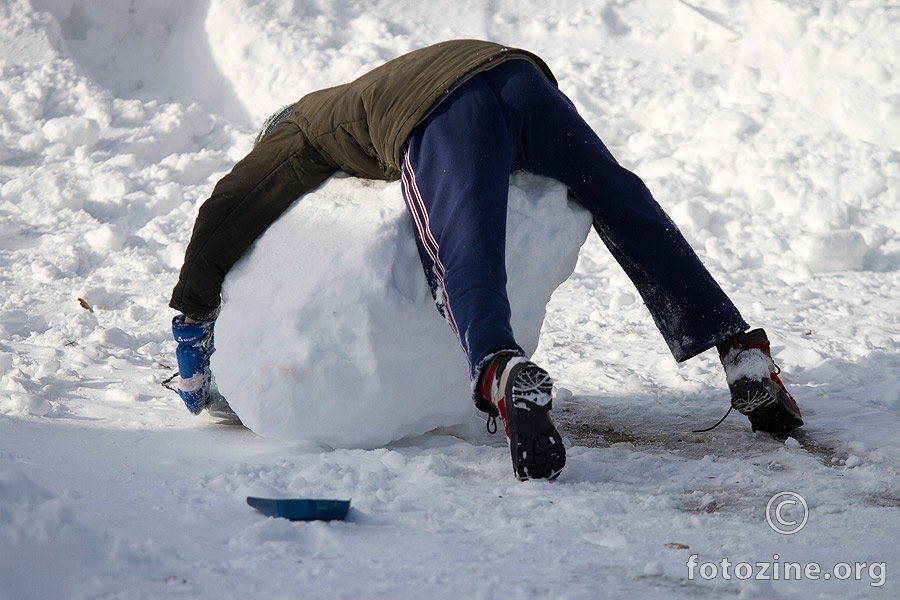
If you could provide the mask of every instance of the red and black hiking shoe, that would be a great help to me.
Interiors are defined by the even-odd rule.
[[[555,479],[563,469],[566,461],[566,455],[562,437],[548,414],[552,407],[552,381],[548,373],[524,357],[505,352],[494,356],[484,368],[479,380],[477,392],[490,403],[492,417],[500,416],[504,424],[509,444],[514,471],[519,480],[538,479]]]
[[[731,394],[732,407],[748,417],[753,431],[762,431],[774,434],[786,433],[804,424],[798,405],[778,376],[779,369],[771,357],[769,341],[763,329],[756,329],[737,336],[727,343],[717,346]]]

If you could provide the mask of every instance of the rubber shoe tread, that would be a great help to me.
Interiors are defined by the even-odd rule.
[[[555,479],[562,471],[566,462],[566,454],[562,439],[549,414],[552,407],[552,381],[547,372],[528,360],[511,365],[503,398],[509,400],[505,407],[505,422],[509,437],[509,444],[515,474],[519,480],[540,479]]]
[[[775,381],[771,378],[760,380],[740,379],[731,386],[732,406],[741,413],[748,417],[753,431],[761,431],[773,434],[786,433],[804,425],[800,411],[792,397]]]

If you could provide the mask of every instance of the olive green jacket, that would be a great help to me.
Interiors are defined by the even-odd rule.
[[[302,98],[291,112],[268,135],[215,186],[214,191],[200,209],[170,306],[195,319],[213,317],[220,303],[221,288],[225,275],[256,239],[298,198],[339,170],[358,177],[391,181],[399,179],[403,148],[412,130],[451,92],[470,77],[509,59],[528,59],[555,85],[555,78],[543,60],[529,52],[479,40],[454,40],[423,48],[390,61],[347,84],[314,92]]]

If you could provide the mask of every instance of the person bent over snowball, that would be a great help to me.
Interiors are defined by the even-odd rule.
[[[531,361],[514,337],[506,285],[506,215],[510,173],[521,170],[558,180],[592,216],[594,228],[636,287],[675,359],[680,362],[716,346],[725,370],[734,408],[748,416],[753,429],[779,434],[803,425],[798,407],[778,377],[764,330],[751,329],[640,179],[620,165],[558,87],[555,77],[542,59],[528,51],[479,40],[454,40],[420,49],[390,61],[350,83],[312,93],[269,118],[250,153],[222,178],[200,209],[170,306],[182,313],[173,323],[182,382],[179,392],[191,412],[199,412],[211,396],[209,372],[212,332],[224,277],[251,245],[294,201],[339,171],[363,178],[400,182],[413,224],[419,256],[437,308],[456,334],[466,358],[476,406],[489,415],[489,428],[499,416],[506,430],[515,475],[520,479],[555,479],[566,463],[564,443],[550,416],[552,383],[549,373]],[[209,352],[198,352],[192,337],[179,337],[197,321],[210,339]]]

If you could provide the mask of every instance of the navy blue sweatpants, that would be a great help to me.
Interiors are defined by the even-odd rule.
[[[411,134],[402,170],[402,189],[413,218],[421,260],[438,308],[456,333],[469,362],[470,376],[476,378],[485,362],[498,351],[511,350],[524,355],[511,329],[505,265],[506,219],[509,174],[519,169],[556,179],[567,186],[571,195],[592,213],[596,231],[637,288],[675,359],[681,362],[748,329],[748,325],[639,178],[619,164],[565,96],[526,60],[510,60],[475,76],[451,93]]]

